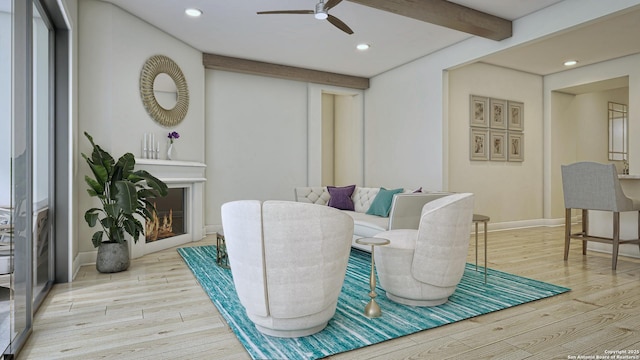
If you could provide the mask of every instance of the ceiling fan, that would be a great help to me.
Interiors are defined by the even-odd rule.
[[[315,7],[315,10],[291,10],[269,11],[265,11],[257,12],[257,14],[314,14],[315,18],[321,20],[325,19],[338,28],[348,34],[353,34],[353,30],[350,29],[346,24],[336,17],[329,14],[328,15],[328,11],[343,1],[341,0],[328,0],[325,4],[324,0],[319,0]]]

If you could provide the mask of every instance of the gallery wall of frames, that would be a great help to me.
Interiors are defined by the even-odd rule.
[[[501,161],[524,162],[524,103],[518,101],[492,98],[484,96],[470,95],[470,161]]]

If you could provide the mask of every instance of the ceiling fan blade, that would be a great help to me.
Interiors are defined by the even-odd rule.
[[[329,14],[327,18],[328,21],[335,26],[341,30],[348,34],[352,34],[354,33],[346,24],[336,17]]]
[[[282,10],[280,11],[265,11],[257,12],[257,14],[312,14],[316,13],[312,10]]]
[[[334,7],[343,1],[341,0],[330,0],[328,1],[327,1],[324,7],[325,11],[327,11]]]

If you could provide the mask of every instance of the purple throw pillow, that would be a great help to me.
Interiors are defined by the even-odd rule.
[[[349,185],[351,186],[339,187],[331,186],[327,186],[327,189],[330,195],[329,201],[327,205],[333,207],[337,209],[354,211],[354,205],[351,197],[355,189],[356,185]]]

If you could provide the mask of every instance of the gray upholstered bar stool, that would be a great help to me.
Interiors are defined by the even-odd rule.
[[[620,185],[615,165],[611,164],[601,164],[593,162],[579,162],[573,164],[561,166],[565,209],[565,238],[564,261],[568,259],[570,239],[577,239],[583,241],[583,255],[586,255],[587,242],[591,241],[612,244],[612,269],[616,270],[619,245],[627,243],[637,243],[640,247],[640,200],[627,198]],[[588,210],[609,211],[613,213],[613,234],[611,238],[592,236],[588,235]],[[638,239],[620,240],[620,212],[633,211],[638,212]],[[582,209],[582,221],[581,232],[571,233],[571,209]]]

